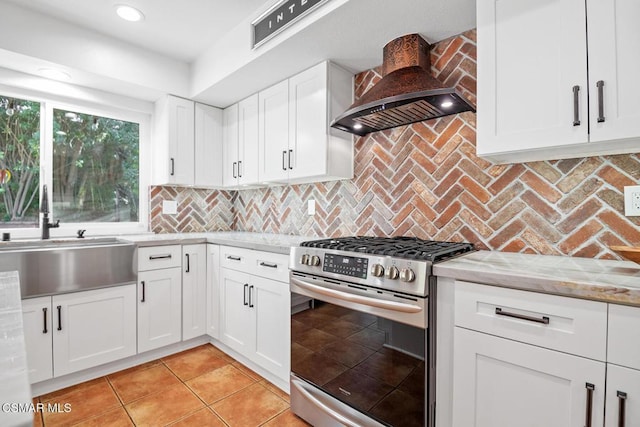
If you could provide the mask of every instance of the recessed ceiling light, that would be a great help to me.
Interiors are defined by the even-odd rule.
[[[441,103],[441,107],[446,108],[448,108],[452,106],[453,104],[453,102],[448,100],[449,101],[445,101]]]
[[[67,73],[63,71],[51,68],[41,68],[37,70],[41,75],[47,78],[54,80],[58,80],[67,81],[71,80],[71,76]]]
[[[143,13],[139,10],[131,6],[125,5],[116,5],[116,12],[120,18],[132,22],[136,22],[140,21],[144,19]]]
[[[359,123],[357,123],[353,125],[353,128],[357,130],[362,129],[363,125]]]

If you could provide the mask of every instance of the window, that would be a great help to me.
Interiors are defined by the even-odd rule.
[[[139,231],[146,228],[146,208],[140,204],[140,189],[145,182],[141,182],[140,159],[141,123],[146,121],[137,114],[64,105],[48,100],[27,100],[0,95],[0,229],[35,233],[40,225],[41,186],[47,184],[51,219],[60,220],[62,228],[68,227],[68,234],[74,234],[76,229],[94,227],[102,233],[123,232],[117,228],[131,227]]]

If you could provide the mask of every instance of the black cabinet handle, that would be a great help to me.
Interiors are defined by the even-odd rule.
[[[619,403],[618,422],[618,427],[625,427],[625,420],[626,412],[625,408],[627,396],[627,392],[617,391],[617,395]]]
[[[141,281],[142,291],[142,297],[140,302],[143,303],[146,301],[145,294],[145,281]]]
[[[149,256],[149,260],[170,259],[172,258],[172,257],[171,253],[166,255],[157,255]]]
[[[291,162],[292,162],[292,158],[293,150],[291,149],[289,150],[288,161],[288,167],[289,169],[293,169]]]
[[[62,330],[61,317],[61,305],[59,305],[57,306],[58,322],[58,326],[57,330],[60,331]]]
[[[278,265],[276,264],[264,262],[260,262],[260,266],[272,268],[277,269]]]
[[[233,178],[237,178],[236,168],[237,166],[237,162],[233,162],[232,170]]]
[[[43,322],[44,320],[43,334],[47,334],[48,333],[47,324],[47,310],[49,310],[45,307],[42,309],[43,313]]]
[[[170,175],[173,176],[174,176],[175,172],[175,162],[174,158],[172,158],[170,159],[171,165],[171,170]]]
[[[189,273],[190,271],[190,258],[189,254],[186,254],[186,271],[184,272]]]
[[[243,295],[243,300],[244,298],[243,305],[246,306],[248,305],[247,300],[247,292],[248,284],[244,284]]]
[[[521,314],[508,312],[504,311],[501,308],[497,307],[495,309],[495,314],[497,315],[525,320],[538,323],[545,324],[545,325],[549,324],[549,317],[545,316],[538,318]]]
[[[593,397],[593,393],[596,385],[589,383],[585,384],[587,394],[586,395],[586,406],[585,423],[585,427],[592,427],[592,415]]]
[[[582,123],[580,123],[579,114],[579,92],[580,88],[578,85],[574,85],[576,86],[573,86],[573,91],[574,111],[574,115],[573,126],[578,126]]]
[[[598,114],[597,123],[601,123],[605,122],[604,112],[603,97],[604,80],[599,80],[596,84],[598,91]]]
[[[229,255],[228,257],[227,255],[227,259],[234,261],[241,261],[241,257],[238,257]]]
[[[283,150],[282,155],[282,168],[285,172],[287,169],[285,161],[286,156],[287,152],[286,150]]]
[[[252,300],[252,294],[254,286],[252,285],[250,286],[249,287],[249,308],[253,308],[254,306]]]
[[[238,161],[238,177],[242,177],[242,172],[240,171],[242,171],[241,167],[242,165],[242,161]]]

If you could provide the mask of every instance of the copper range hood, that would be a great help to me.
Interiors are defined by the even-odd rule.
[[[331,126],[360,136],[373,132],[468,111],[476,112],[474,107],[452,87],[446,87],[431,74],[430,51],[431,46],[418,34],[411,34],[394,39],[384,47],[382,70],[382,79],[368,91],[345,112],[334,120]]]

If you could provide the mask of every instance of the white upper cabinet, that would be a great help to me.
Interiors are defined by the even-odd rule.
[[[195,130],[194,135],[195,141],[194,146],[195,150],[194,167],[194,185],[200,187],[221,187],[223,174],[222,167],[222,110],[203,104],[195,103]]]
[[[260,136],[260,182],[286,182],[293,183],[316,182],[340,179],[349,179],[353,177],[353,144],[352,135],[329,127],[333,118],[347,109],[353,101],[353,81],[350,73],[329,62],[324,62],[286,80],[259,93]]]
[[[187,185],[203,187],[218,187],[222,185],[222,110],[186,99],[173,96],[168,96],[156,102],[155,115],[155,131],[153,140],[154,180],[155,184]]]
[[[258,184],[258,94],[255,94],[223,110],[223,155],[224,161],[223,168],[223,186],[229,188],[236,188]]]
[[[501,162],[528,161],[629,152],[640,150],[640,103],[635,102],[640,94],[640,87],[633,81],[640,69],[640,61],[633,48],[640,40],[640,28],[631,21],[640,13],[640,4],[634,0],[598,1],[584,0],[477,0],[478,51],[478,105],[477,154]],[[598,81],[603,81],[603,97],[599,97]],[[598,107],[602,98],[603,108]]]

